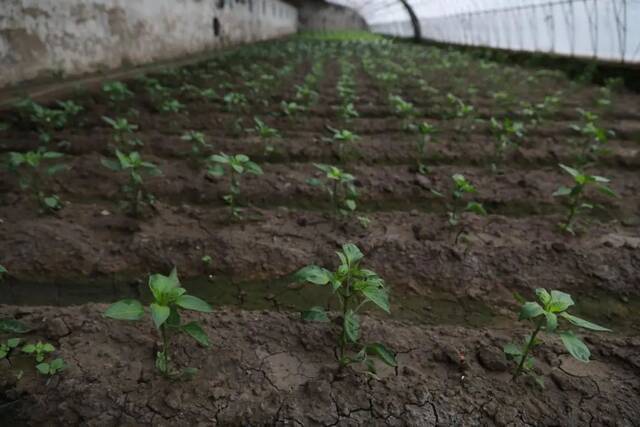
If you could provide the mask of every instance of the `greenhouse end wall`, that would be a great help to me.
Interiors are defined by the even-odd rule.
[[[60,74],[72,75],[175,58],[218,47],[273,38],[296,32],[298,24],[297,8],[278,0],[72,0],[1,0],[0,5],[0,87],[30,79]]]

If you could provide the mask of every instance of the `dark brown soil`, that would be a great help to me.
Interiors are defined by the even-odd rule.
[[[14,413],[29,414],[30,424],[37,425],[346,425],[608,425],[631,426],[636,423],[639,400],[640,338],[587,336],[595,359],[587,367],[564,354],[559,343],[550,340],[539,356],[539,369],[546,376],[546,387],[543,392],[523,381],[512,383],[500,347],[523,330],[497,330],[444,327],[423,328],[412,324],[364,318],[364,336],[370,340],[384,340],[398,352],[399,369],[380,368],[378,381],[352,370],[338,371],[333,355],[333,329],[326,324],[301,323],[299,316],[264,311],[258,312],[222,310],[201,319],[213,343],[210,349],[196,347],[190,340],[179,339],[173,350],[177,366],[199,368],[195,379],[188,381],[170,381],[158,376],[153,367],[154,348],[159,344],[152,323],[120,323],[100,316],[106,306],[89,304],[73,308],[32,307],[28,308],[0,307],[0,314],[14,316],[37,328],[34,335],[54,341],[70,368],[46,382],[29,369],[6,396]]]
[[[311,69],[309,57],[292,58],[293,72],[277,83],[267,106],[253,99],[244,111],[228,112],[222,101],[206,102],[188,97],[177,90],[183,82],[224,93],[223,80],[236,91],[249,94],[239,73],[248,57],[232,56],[207,69],[218,74],[211,78],[163,74],[154,75],[187,107],[184,114],[159,113],[137,80],[127,82],[137,95],[127,104],[139,112],[129,120],[138,125],[142,157],[159,165],[164,174],[146,181],[157,202],[142,218],[128,217],[117,207],[124,178],[102,166],[102,159],[111,155],[112,132],[100,117],[118,115],[99,91],[81,93],[72,98],[86,109],[74,124],[54,134],[55,141],[69,141],[62,149],[69,169],[46,182],[46,189],[61,197],[65,208],[53,215],[42,215],[10,170],[0,170],[0,263],[10,271],[0,298],[2,316],[16,315],[38,327],[32,336],[53,339],[70,368],[47,382],[31,373],[19,381],[5,371],[0,417],[14,416],[25,424],[96,425],[253,425],[276,424],[331,425],[635,425],[640,415],[640,340],[640,119],[638,95],[614,92],[612,105],[605,111],[597,106],[601,88],[579,85],[554,74],[504,66],[499,80],[476,59],[467,65],[439,66],[420,68],[420,74],[438,93],[424,93],[414,79],[405,77],[396,91],[419,109],[419,118],[438,126],[436,141],[427,148],[428,175],[416,174],[415,135],[402,131],[402,121],[393,115],[384,88],[365,71],[355,55],[359,117],[347,123],[336,117],[340,47],[335,47],[318,87],[319,99],[307,113],[293,119],[280,115],[279,102],[293,99],[294,89]],[[400,354],[398,372],[384,371],[380,382],[354,372],[336,373],[330,332],[327,325],[305,324],[288,311],[315,303],[307,293],[291,302],[284,296],[290,285],[287,276],[308,263],[335,266],[335,251],[345,242],[355,242],[365,253],[367,266],[380,274],[392,287],[392,320],[375,313],[367,319],[366,336],[387,343]],[[186,341],[176,355],[179,365],[199,367],[201,373],[191,382],[170,383],[153,372],[155,336],[151,326],[118,323],[100,318],[101,304],[125,295],[143,294],[147,274],[169,271],[175,264],[183,278],[216,305],[238,304],[245,311],[227,308],[203,319],[214,344],[208,351]],[[539,369],[548,380],[545,392],[524,381],[511,383],[500,346],[524,332],[515,321],[514,291],[530,299],[538,286],[572,293],[582,314],[614,328],[614,334],[587,335],[594,361],[582,366],[563,354],[559,344],[550,341],[538,355]],[[584,218],[577,236],[562,234],[557,227],[567,210],[551,193],[571,180],[556,165],[576,163],[575,132],[569,126],[580,122],[576,107],[599,112],[601,125],[616,132],[608,144],[609,154],[590,164],[588,172],[608,177],[619,199],[588,192],[597,208]],[[213,153],[245,153],[262,166],[265,175],[242,177],[244,220],[231,222],[221,197],[228,189],[228,178],[214,178],[188,155],[191,146],[180,138],[185,130],[203,131]],[[519,118],[519,101],[536,102],[563,89],[558,111],[535,128],[529,126],[520,147],[509,153],[500,174],[491,171],[493,139],[486,121],[492,116]],[[357,177],[359,214],[372,221],[366,228],[355,218],[334,220],[326,193],[305,182],[319,173],[313,163],[336,164]],[[486,206],[487,217],[464,214],[465,234],[456,242],[457,231],[447,224],[446,203],[432,192],[450,193],[454,173],[462,173],[479,189],[473,198]],[[0,119],[12,126],[0,134],[0,154],[38,148],[36,129],[5,110]],[[448,91],[474,105],[481,120],[470,133],[461,135],[445,104]],[[252,127],[255,115],[281,133],[271,153],[253,132],[233,132],[232,123],[241,117],[245,128]],[[339,159],[328,126],[355,131],[361,137],[348,158]],[[255,61],[275,73],[290,59],[253,52]],[[213,289],[226,280],[239,288],[237,299],[215,301],[222,294]],[[427,55],[429,47],[401,45],[397,63],[408,64],[404,49]],[[498,90],[508,90],[516,101],[506,107],[492,96]],[[77,307],[36,307],[32,306],[82,304]],[[211,265],[203,264],[202,256],[211,256]],[[255,289],[264,284],[269,294]]]

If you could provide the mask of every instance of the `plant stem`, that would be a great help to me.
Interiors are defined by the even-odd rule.
[[[541,317],[538,321],[535,329],[529,340],[521,357],[521,359],[512,377],[512,380],[515,380],[521,373],[525,362],[529,353],[532,349],[535,344],[535,339],[537,335],[541,329],[545,321],[545,317]]]
[[[169,372],[169,367],[168,346],[168,339],[165,326],[166,325],[162,324],[160,330],[161,328],[161,332],[163,344],[163,354],[165,370],[166,371],[162,373],[166,376]]]

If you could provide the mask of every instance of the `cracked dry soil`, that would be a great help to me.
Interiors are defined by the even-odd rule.
[[[255,312],[226,309],[199,318],[213,343],[210,348],[199,347],[187,338],[178,337],[172,349],[173,361],[178,367],[198,367],[197,377],[188,381],[170,381],[159,376],[154,369],[154,354],[159,342],[151,322],[120,322],[102,317],[106,305],[90,304],[73,307],[0,307],[1,316],[15,316],[33,328],[28,339],[50,339],[69,365],[65,373],[47,380],[27,368],[20,382],[7,372],[15,367],[3,365],[3,402],[0,422],[4,425],[90,425],[110,426],[133,425],[175,426],[190,425],[481,425],[601,425],[636,426],[640,404],[640,358],[640,337],[586,336],[594,357],[588,365],[578,363],[562,352],[561,344],[549,340],[538,354],[539,369],[545,374],[546,390],[541,391],[524,379],[513,383],[500,347],[513,337],[513,331],[421,326],[404,322],[364,318],[363,333],[367,341],[384,341],[398,352],[398,369],[381,368],[379,381],[351,369],[339,373],[333,354],[333,325],[304,323],[297,315],[265,311]]]

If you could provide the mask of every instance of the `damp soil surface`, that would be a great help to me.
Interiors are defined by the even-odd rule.
[[[640,121],[639,95],[613,90],[610,103],[602,106],[603,89],[572,82],[554,72],[502,66],[425,46],[397,45],[395,61],[376,60],[377,72],[392,71],[402,76],[392,91],[416,106],[416,121],[429,121],[439,130],[424,159],[430,172],[419,174],[416,165],[416,134],[405,131],[388,100],[389,88],[367,70],[362,60],[368,48],[351,44],[305,41],[313,48],[296,50],[297,41],[281,41],[233,51],[217,59],[146,76],[157,80],[186,108],[180,113],[161,112],[140,78],[125,81],[135,96],[115,106],[101,90],[78,90],[68,96],[85,109],[71,124],[54,132],[51,147],[63,153],[67,170],[43,181],[44,191],[59,195],[64,208],[46,216],[10,169],[0,168],[0,263],[8,270],[0,297],[2,317],[16,317],[33,327],[28,338],[52,340],[69,368],[48,380],[36,375],[26,362],[20,381],[9,362],[3,363],[0,417],[25,424],[96,425],[253,425],[276,424],[338,425],[634,425],[640,417]],[[381,369],[378,381],[355,370],[336,371],[331,325],[302,323],[297,311],[326,301],[325,290],[301,288],[290,275],[308,263],[336,267],[335,251],[348,241],[357,244],[365,255],[365,265],[382,276],[391,288],[392,315],[368,312],[363,331],[367,340],[385,342],[398,353],[398,369]],[[151,325],[122,323],[101,318],[102,304],[124,297],[149,298],[145,283],[150,273],[166,273],[176,265],[186,288],[217,306],[216,314],[201,318],[213,344],[209,350],[179,340],[174,363],[200,369],[194,380],[173,382],[161,378],[152,368],[158,339]],[[545,391],[523,379],[512,383],[501,345],[524,334],[527,323],[517,322],[516,292],[531,300],[538,287],[568,291],[577,302],[574,312],[612,328],[614,333],[585,335],[594,359],[588,364],[578,363],[562,352],[561,344],[550,338],[537,355],[536,369],[547,379]],[[617,199],[589,190],[588,197],[595,208],[580,219],[574,236],[558,230],[567,208],[551,193],[572,180],[557,164],[576,165],[580,135],[569,127],[582,122],[576,108],[598,112],[600,125],[611,132],[605,155],[587,159],[586,171],[609,178]],[[158,165],[164,174],[144,181],[157,201],[138,218],[129,217],[118,207],[126,177],[103,167],[102,160],[113,155],[113,132],[101,117],[123,116],[136,125],[142,158]],[[222,196],[228,192],[228,177],[212,177],[181,136],[188,130],[201,131],[210,145],[204,153],[247,154],[262,167],[264,175],[241,178],[243,219],[232,221]],[[320,176],[316,163],[334,164],[355,176],[358,210],[349,218],[336,218],[326,192],[308,184],[308,178]],[[0,111],[0,157],[40,147],[36,125],[12,110]],[[461,229],[447,223],[447,201],[433,192],[450,194],[455,173],[462,173],[478,190],[469,198],[484,204],[487,216],[464,213]],[[524,121],[526,133],[496,170],[490,117]],[[318,62],[317,100],[294,118],[282,115],[281,101],[295,101],[295,85],[302,84]],[[341,101],[336,88],[346,62],[354,64],[357,118],[346,121],[337,115]],[[522,103],[540,104],[549,95],[558,95],[557,109],[534,127],[522,112]],[[475,107],[474,127],[462,131],[447,102],[449,92]],[[340,158],[329,128],[348,129],[360,136],[353,148]],[[280,136],[264,142],[252,130],[255,116],[279,131]],[[262,73],[280,76],[259,96],[250,84]],[[230,108],[223,95],[242,92],[250,100],[244,108]],[[215,90],[218,96],[209,101],[193,95],[187,84]],[[42,101],[53,108],[56,100]]]

